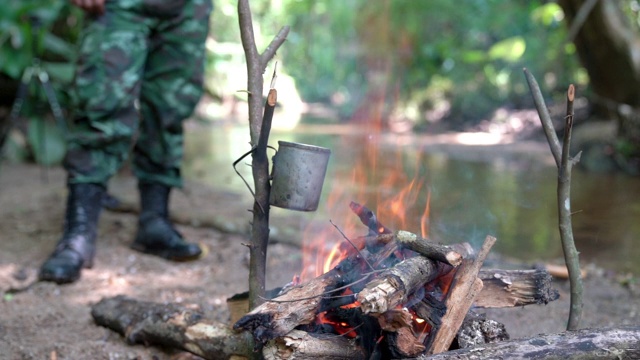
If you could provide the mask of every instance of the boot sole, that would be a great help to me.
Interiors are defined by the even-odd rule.
[[[199,259],[205,253],[202,249],[202,244],[199,245],[201,250],[200,253],[194,255],[186,256],[179,257],[172,254],[170,250],[160,250],[150,249],[143,245],[135,243],[129,246],[132,249],[142,253],[157,256],[171,261],[178,262],[184,262],[193,261]]]
[[[47,274],[39,273],[38,277],[39,281],[42,281],[53,282],[60,285],[63,284],[67,284],[75,282],[80,279],[81,275],[79,271],[78,274],[70,277],[59,277],[49,274]]]

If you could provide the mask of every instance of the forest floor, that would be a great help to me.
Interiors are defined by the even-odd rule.
[[[132,251],[128,246],[135,233],[137,219],[135,213],[104,211],[99,227],[98,251],[93,269],[84,270],[78,282],[64,286],[36,281],[38,268],[51,252],[60,234],[65,202],[64,171],[57,167],[49,168],[43,180],[44,170],[38,166],[4,163],[0,170],[0,359],[198,359],[192,355],[173,350],[127,344],[121,336],[94,323],[90,314],[91,305],[103,298],[121,294],[148,301],[196,304],[212,319],[227,323],[229,315],[225,302],[228,297],[247,290],[248,256],[246,231],[250,216],[246,197],[188,181],[184,191],[175,191],[172,196],[172,212],[180,221],[179,229],[188,239],[206,245],[207,253],[195,262],[174,263]],[[608,327],[640,323],[640,292],[635,284],[615,273],[588,266],[582,327]],[[569,309],[569,286],[566,280],[556,280],[553,285],[560,291],[560,299],[546,305],[487,311],[489,317],[504,323],[512,338],[527,337],[542,333],[562,332],[565,328]],[[273,231],[275,239],[282,239],[270,245],[268,257],[268,287],[277,287],[289,282],[301,267],[301,248],[295,241],[301,225],[294,216],[277,222],[287,224]],[[110,182],[110,191],[119,198],[134,202],[137,197],[134,178],[122,173]],[[518,264],[523,268],[530,268],[531,264]],[[499,258],[494,257],[491,265],[496,265]]]

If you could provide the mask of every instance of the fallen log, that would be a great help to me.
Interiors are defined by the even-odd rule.
[[[488,359],[533,360],[544,360],[561,359],[565,360],[592,359],[614,360],[623,359],[640,359],[640,325],[633,325],[618,328],[596,329],[586,329],[575,331],[569,331],[557,334],[549,334],[541,335],[531,338],[511,340],[464,349],[451,351],[434,355],[425,355],[415,358],[415,360],[443,360],[448,359],[465,360]]]
[[[97,324],[111,329],[123,335],[128,342],[171,347],[191,352],[206,359],[229,359],[235,356],[249,356],[253,350],[252,337],[248,332],[235,333],[226,326],[204,319],[199,312],[172,304],[161,304],[134,300],[123,296],[104,299],[92,306],[92,315]],[[640,325],[603,329],[588,329],[557,334],[542,335],[532,338],[504,341],[472,348],[451,351],[431,356],[425,355],[414,358],[416,360],[427,360],[452,359],[463,360],[501,358],[518,360],[573,359],[640,359]],[[279,350],[272,349],[272,341],[266,345],[263,354],[267,359],[315,359],[319,358],[340,359],[364,359],[364,353],[356,347],[353,339],[348,339],[342,336],[312,335],[296,331],[285,335],[284,339],[274,341],[274,345],[280,340]],[[323,357],[334,353],[336,357]]]
[[[121,296],[103,299],[91,307],[91,314],[96,324],[106,327],[122,335],[128,343],[133,344],[159,345],[187,351],[207,359],[228,359],[239,356],[248,357],[253,353],[253,339],[249,333],[245,332],[238,333],[234,332],[226,325],[205,319],[201,312],[174,304],[163,304],[141,301]]]

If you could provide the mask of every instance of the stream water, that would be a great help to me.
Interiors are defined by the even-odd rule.
[[[445,243],[467,241],[478,246],[488,233],[498,238],[494,251],[531,263],[556,261],[562,258],[557,222],[556,181],[557,175],[555,166],[545,154],[496,150],[486,151],[489,147],[464,147],[430,146],[418,136],[374,136],[353,131],[325,131],[315,128],[309,131],[272,133],[270,144],[277,147],[277,140],[305,143],[329,148],[332,152],[318,212],[308,215],[320,219],[341,219],[350,200],[357,201],[379,212],[390,208],[389,201],[409,186],[413,186],[402,223],[378,212],[380,220],[389,227],[420,233],[421,225],[427,225],[429,236]],[[611,175],[586,173],[574,168],[572,183],[572,203],[574,236],[583,263],[592,263],[605,268],[640,275],[640,220],[640,179],[620,174]],[[248,194],[246,186],[233,170],[232,163],[249,150],[248,128],[244,126],[214,126],[187,130],[185,176],[214,186]],[[236,167],[252,184],[248,157]],[[421,220],[428,203],[428,224]]]

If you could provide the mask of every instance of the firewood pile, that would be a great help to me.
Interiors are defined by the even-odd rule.
[[[506,332],[500,324],[476,317],[468,310],[473,308],[508,307],[547,303],[558,298],[558,293],[550,287],[551,277],[545,270],[480,270],[496,239],[488,235],[476,255],[469,244],[440,245],[407,231],[392,231],[380,223],[372,211],[356,203],[351,203],[351,209],[369,229],[369,234],[353,239],[346,239],[340,246],[343,258],[333,269],[304,283],[286,285],[277,295],[243,316],[234,325],[234,330],[252,333],[257,348],[263,348],[263,355],[268,359],[308,358],[359,359],[382,358],[410,358],[425,354],[441,353],[453,347],[462,347],[508,339]]]

